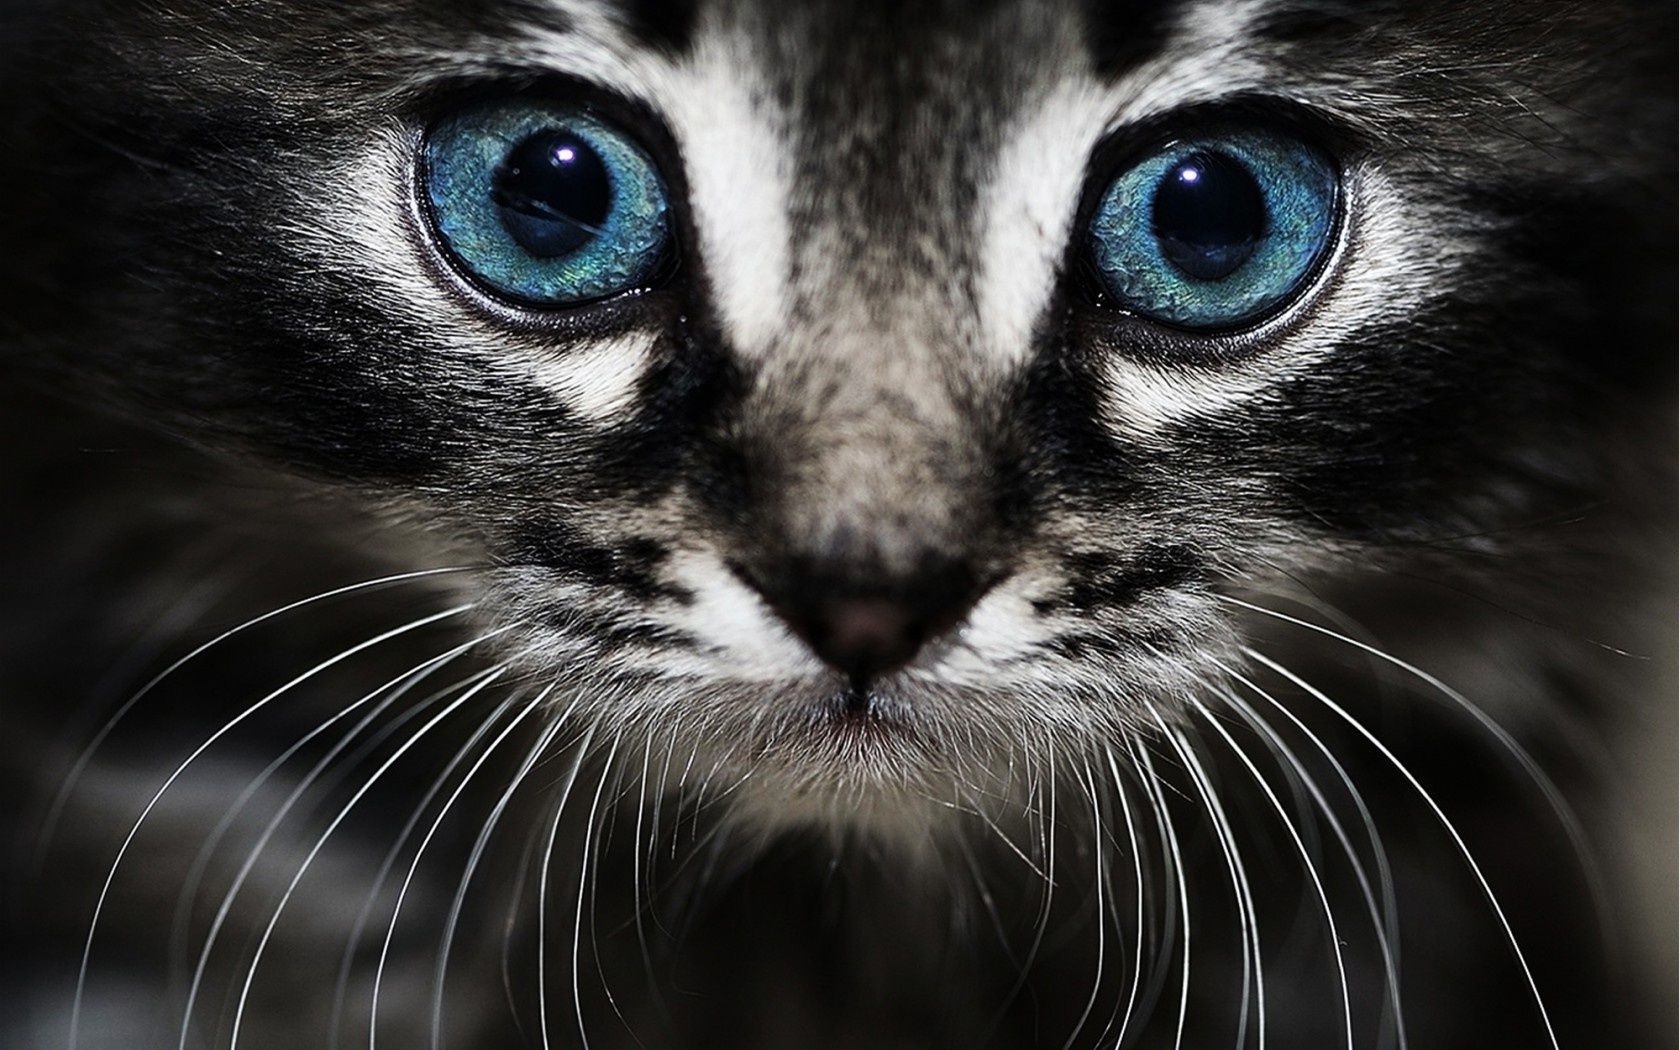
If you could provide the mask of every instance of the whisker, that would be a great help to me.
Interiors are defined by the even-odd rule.
[[[1336,964],[1341,1001],[1347,1050],[1353,1050],[1354,1040],[1351,1003],[1344,956],[1334,914],[1320,874],[1298,829],[1272,787],[1243,749],[1218,720],[1199,700],[1192,696],[1187,698],[1190,704],[1225,742],[1271,803],[1301,857],[1319,900],[1326,922]]]
[[[1175,938],[1181,943],[1182,959],[1179,1005],[1175,1031],[1174,1050],[1181,1050],[1188,1012],[1191,965],[1191,912],[1182,852],[1176,828],[1166,803],[1160,780],[1147,750],[1133,746],[1134,762],[1139,764],[1144,774],[1142,779],[1146,792],[1152,799],[1152,807],[1162,835],[1167,844],[1178,906],[1178,932]]]
[[[368,923],[381,897],[384,886],[409,840],[437,796],[443,789],[456,768],[465,761],[507,707],[505,702],[469,738],[448,761],[440,774],[420,797],[391,843],[374,875],[346,941],[339,968],[330,1027],[330,1046],[337,1048],[342,1015],[350,977]],[[420,707],[429,708],[432,703],[458,688],[475,686],[497,669],[492,668],[477,673],[427,699]],[[403,721],[423,711],[406,712]]]
[[[547,972],[546,947],[548,926],[547,903],[551,861],[566,803],[584,763],[589,756],[595,730],[592,725],[578,746],[577,756],[565,775],[549,828],[539,867],[538,887],[537,952],[539,1027],[543,1050],[551,1050],[547,1002]]]
[[[671,858],[676,857],[680,841],[683,808],[687,794],[688,780],[698,753],[699,745],[697,741],[691,747],[690,753],[679,776],[676,792],[677,800],[678,819],[674,821],[671,848]]]
[[[581,957],[580,953],[586,890],[593,881],[594,867],[591,858],[591,843],[596,840],[596,821],[606,784],[612,773],[615,759],[622,740],[622,735],[615,737],[603,765],[603,772],[597,786],[585,824],[577,902],[574,918],[571,961],[571,975],[574,1011],[582,1046],[587,1050],[589,1042],[582,1001],[581,982]],[[605,975],[601,974],[603,988],[613,1009],[618,1013],[618,1007],[610,989],[606,987]]]
[[[66,775],[50,788],[45,779],[37,787],[39,805],[29,810],[43,815],[32,830],[18,836],[19,856],[24,847],[32,851],[31,872],[37,880],[44,875],[56,829],[80,779],[101,743],[115,730],[122,714],[104,714],[112,697],[126,695],[125,707],[136,702],[128,684],[156,663],[178,638],[212,608],[215,602],[234,590],[238,574],[232,566],[220,566],[195,584],[141,628],[87,691],[85,703],[78,703],[77,717],[66,722],[61,740],[83,742]],[[95,732],[91,738],[86,735],[90,727]]]
[[[1317,624],[1227,595],[1215,594],[1221,600],[1303,628],[1351,646],[1397,668],[1427,685],[1467,714],[1491,736],[1537,788],[1568,837],[1588,886],[1601,927],[1610,928],[1608,917],[1613,914],[1602,871],[1597,863],[1584,827],[1561,791],[1539,763],[1505,727],[1462,694],[1439,678],[1404,660],[1357,639]]]
[[[188,953],[193,904],[223,839],[258,792],[273,776],[310,743],[353,712],[357,704],[337,712],[293,743],[254,777],[226,809],[197,852],[178,893],[174,910],[175,917],[169,938],[171,959],[179,958],[184,966]],[[322,761],[322,765],[330,763],[427,675],[443,665],[435,664],[430,668],[413,673],[353,725]],[[363,745],[363,750],[379,746],[421,708],[415,707],[368,738]],[[355,768],[358,756],[353,755],[345,766]],[[183,983],[189,979],[185,973],[178,976]]]
[[[1172,731],[1156,713],[1155,720],[1163,736],[1181,759],[1212,822],[1231,883],[1241,929],[1242,981],[1243,989],[1239,1012],[1240,1021],[1236,1045],[1239,1050],[1247,1045],[1251,989],[1257,1001],[1259,1046],[1264,1050],[1266,1035],[1265,987],[1258,918],[1246,869],[1237,843],[1233,826],[1220,800],[1207,771],[1181,732]]]
[[[981,868],[972,846],[966,837],[959,835],[954,837],[955,844],[974,882],[982,905],[991,921],[994,933],[1005,955],[1018,974],[1023,970],[1021,963],[1009,945],[1007,932],[993,894],[985,879]]]
[[[645,888],[649,908],[653,907],[652,861],[658,836],[657,828],[658,818],[657,807],[651,817],[651,827],[646,839],[647,845],[644,852],[644,820],[649,819],[647,792],[654,737],[650,731],[644,742],[641,774],[638,784],[635,825],[632,844],[632,907],[635,931],[645,976],[655,1009],[663,1019],[669,1021],[670,1013],[658,986],[649,945],[644,917],[643,895]]]
[[[1047,883],[1052,879],[1050,873],[1030,857],[1024,848],[1016,843],[990,816],[983,805],[971,804],[966,811],[973,815],[979,817],[1002,844],[1024,864],[1036,876]]]
[[[63,779],[43,820],[37,849],[38,855],[44,855],[71,796],[97,751],[128,713],[158,686],[180,669],[209,650],[247,630],[301,608],[351,593],[448,573],[469,571],[471,567],[452,567],[394,574],[341,587],[298,600],[248,620],[221,633],[182,656],[147,681],[114,712],[89,741]]]
[[[519,926],[519,913],[531,875],[538,844],[542,840],[545,821],[532,826],[527,835],[515,869],[517,873],[509,898],[508,906],[502,926],[499,974],[508,1012],[522,1041],[529,1043],[514,986],[512,971],[512,953],[515,933]],[[578,747],[582,741],[574,741],[571,746]]]
[[[1034,935],[1021,961],[1019,975],[988,1027],[995,1030],[1002,1022],[1011,1004],[1027,985],[1033,965],[1041,948],[1049,923],[1054,879],[1054,851],[1055,795],[1052,781],[1048,779],[1035,779],[1029,771],[1029,813],[1038,827],[1038,853],[1045,858],[1042,868],[1031,860],[1023,849],[1015,844],[987,814],[983,805],[976,805],[972,807],[1003,844],[1013,852],[1043,880],[1043,891],[1034,926]],[[1047,796],[1048,804],[1034,808],[1030,800],[1041,792]],[[1031,744],[1023,741],[1023,755],[1033,755]]]
[[[1277,699],[1244,676],[1220,664],[1221,669],[1259,695],[1281,712],[1315,747],[1334,770],[1361,815],[1377,863],[1382,894],[1380,908],[1367,873],[1351,840],[1329,803],[1300,760],[1252,706],[1228,690],[1223,696],[1253,729],[1266,739],[1274,753],[1296,770],[1347,856],[1366,904],[1383,961],[1388,992],[1378,1044],[1387,1043],[1391,1024],[1401,1050],[1408,1046],[1400,992],[1397,911],[1392,874],[1386,852],[1372,816],[1350,776],[1325,743]]]
[[[660,851],[659,844],[662,840],[660,829],[668,785],[669,772],[674,758],[677,741],[678,729],[674,724],[668,734],[665,753],[661,762],[659,780],[654,796],[645,862],[651,880]],[[664,928],[657,910],[653,910],[652,917],[657,928]]]
[[[380,897],[382,888],[408,840],[443,783],[442,778],[426,791],[411,812],[383,857],[350,930],[340,962],[329,1028],[329,1046],[337,1048],[350,976],[365,928]],[[422,715],[445,697],[456,690],[469,688],[490,672],[482,669],[426,697],[405,711],[345,764],[348,770],[359,768],[362,759],[382,745],[403,726]]]
[[[473,642],[436,657],[381,686],[344,709],[334,718],[345,716],[384,691],[393,690],[360,724],[338,742],[301,778],[268,821],[226,891],[211,924],[195,965],[184,1008],[178,1047],[185,1050],[194,1009],[210,959],[233,904],[272,838],[293,808],[355,738],[355,734],[420,681],[466,651]],[[436,693],[392,724],[393,731],[462,683]]]
[[[357,644],[322,662],[273,691],[245,709],[207,738],[170,774],[147,803],[120,845],[98,895],[82,950],[69,1025],[68,1044],[72,1050],[77,1046],[87,974],[97,929],[113,884],[124,859],[145,821],[168,790],[201,755],[233,729],[277,698],[303,682],[360,652],[406,633],[463,613],[474,607],[471,602],[416,620]]]
[[[529,703],[511,719],[481,752],[455,786],[438,811],[418,846],[396,896],[375,971],[369,1025],[369,1050],[376,1045],[378,1022],[378,1003],[389,952],[408,892],[428,847],[455,804],[484,765],[500,746],[523,722],[526,717],[540,709],[540,703]],[[466,755],[505,712],[518,703],[520,698],[516,696],[503,701],[486,719],[481,727],[460,751],[458,757]],[[448,777],[453,766],[453,761],[439,778],[440,785]]]
[[[574,700],[539,736],[488,815],[472,847],[448,913],[434,980],[431,1016],[431,1044],[434,1050],[441,1046],[442,1006],[448,968],[455,935],[470,885],[494,832],[511,801],[539,760],[562,730],[580,701]],[[532,702],[532,708],[540,708],[559,683],[551,683]]]
[[[398,761],[435,727],[493,683],[510,666],[504,662],[426,722],[384,761],[337,813],[318,838],[289,882],[258,941],[238,999],[228,1050],[236,1050],[241,1027],[250,992],[267,945],[294,892],[328,840],[360,801],[384,775]]]
[[[1054,903],[1056,838],[1058,794],[1056,777],[1053,773],[1042,780],[1047,799],[1043,817],[1039,821],[1039,850],[1044,859],[1045,878],[1040,908],[1035,926],[1035,934],[1025,958],[1028,968],[1035,961],[1047,933]],[[1046,740],[1045,762],[1053,770],[1057,767],[1053,742]]]
[[[1106,755],[1127,830],[1129,849],[1133,859],[1135,912],[1134,945],[1132,955],[1132,976],[1115,1046],[1123,1046],[1132,1020],[1140,986],[1143,967],[1144,906],[1144,876],[1139,839],[1129,799],[1118,763],[1112,749],[1106,749]],[[1099,1045],[1107,1038],[1108,1028],[1098,1038]]]
[[[1087,759],[1084,768],[1093,828],[1092,851],[1096,868],[1095,877],[1097,944],[1097,955],[1091,989],[1081,1015],[1063,1045],[1063,1050],[1071,1050],[1094,1010],[1101,989],[1106,959],[1106,923],[1104,900],[1106,878],[1105,869],[1104,829],[1094,776]]]
[[[1553,1050],[1559,1050],[1559,1043],[1548,1011],[1531,968],[1504,910],[1483,871],[1455,825],[1434,798],[1405,764],[1373,733],[1321,691],[1283,666],[1254,650],[1244,648],[1247,655],[1281,675],[1322,703],[1370,743],[1402,776],[1430,809],[1438,821],[1449,834],[1487,898],[1520,965]]]

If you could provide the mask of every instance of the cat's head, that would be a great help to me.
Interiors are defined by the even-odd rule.
[[[623,3],[384,0],[380,3],[134,6],[62,73],[34,169],[61,172],[7,222],[55,248],[23,253],[18,282],[73,291],[21,299],[14,312],[114,399],[198,440],[324,479],[424,522],[476,565],[465,585],[522,663],[607,727],[701,746],[768,784],[925,787],[1151,726],[1233,659],[1239,640],[1218,588],[1502,528],[1589,484],[1603,453],[1598,416],[1662,360],[1628,305],[1646,291],[1639,262],[1611,246],[1667,221],[1661,193],[1639,183],[1664,131],[1607,120],[1643,87],[1643,55],[1585,77],[1579,60],[1634,11],[1593,4],[1153,3]]]

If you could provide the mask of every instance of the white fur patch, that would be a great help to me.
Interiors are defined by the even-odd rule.
[[[615,338],[591,343],[541,358],[520,358],[520,366],[528,364],[533,377],[573,413],[596,424],[605,424],[633,410],[639,381],[651,362],[652,350],[657,337],[650,332],[631,332]]]
[[[1266,82],[1266,67],[1243,51],[1243,30],[1263,4],[1226,2],[1198,5],[1184,12],[1174,30],[1174,42],[1153,59],[1112,85],[1099,82],[1090,70],[1072,68],[1038,98],[1027,101],[1003,139],[1004,147],[982,200],[979,310],[990,354],[1003,361],[1020,361],[1029,353],[1032,331],[1054,289],[1094,148],[1118,129],[1188,104],[1224,97]]]
[[[713,300],[733,347],[747,355],[772,343],[786,316],[789,294],[789,150],[763,108],[753,104],[754,96],[768,94],[768,88],[755,84],[751,57],[731,51],[726,41],[707,35],[663,101],[686,158],[689,194]]]
[[[958,631],[954,645],[949,645],[929,664],[921,662],[911,667],[911,674],[944,683],[974,688],[984,688],[995,681],[1000,668],[1019,660],[1031,658],[1034,648],[1045,641],[1052,632],[1049,626],[1035,614],[1031,606],[1032,581],[1027,575],[1018,574],[987,593],[974,607]]]
[[[786,629],[764,602],[713,553],[687,550],[674,553],[669,566],[672,579],[695,595],[692,602],[667,618],[671,625],[693,636],[700,645],[721,654],[707,661],[713,674],[717,672],[716,661],[722,660],[731,679],[783,683],[821,670],[821,664],[812,652]]]
[[[1020,118],[1004,137],[1005,146],[984,197],[979,286],[980,325],[991,353],[1002,360],[1021,361],[1030,349],[1032,330],[1052,292],[1066,248],[1090,153],[1104,130],[1110,106],[1109,99],[1084,77],[1059,83],[1040,101],[1025,108]]]

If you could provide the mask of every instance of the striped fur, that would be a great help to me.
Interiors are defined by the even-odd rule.
[[[0,13],[7,170],[0,174],[1,347],[20,461],[4,469],[27,518],[5,547],[27,568],[0,603],[29,645],[0,653],[21,744],[6,745],[7,790],[50,797],[89,734],[58,722],[135,637],[193,590],[185,547],[213,549],[247,576],[116,674],[130,688],[223,625],[358,578],[452,566],[403,602],[365,602],[195,680],[68,797],[86,830],[44,854],[64,883],[18,874],[27,944],[76,943],[123,829],[86,813],[140,808],[158,784],[155,753],[190,748],[266,689],[268,667],[298,673],[342,647],[457,600],[474,606],[440,646],[499,631],[477,655],[542,708],[525,729],[594,735],[550,875],[585,915],[577,857],[597,852],[600,948],[572,1005],[562,961],[538,1021],[534,917],[513,921],[513,1007],[501,1008],[498,920],[487,903],[443,1003],[455,1046],[522,1045],[509,1017],[594,1046],[645,1045],[1115,1045],[1100,1023],[1138,968],[1093,943],[1106,873],[1084,825],[1116,818],[1092,771],[1140,746],[1176,769],[1175,731],[1208,756],[1224,746],[1209,725],[1254,645],[1375,710],[1391,681],[1349,672],[1350,653],[1231,601],[1299,611],[1327,601],[1407,660],[1459,685],[1540,754],[1585,813],[1635,811],[1669,772],[1572,758],[1594,738],[1616,755],[1651,733],[1672,662],[1673,253],[1671,13],[1656,4],[1345,2],[1330,0],[859,2],[525,0],[107,4],[65,0]],[[681,261],[656,289],[563,313],[530,313],[492,300],[453,273],[416,206],[416,148],[429,122],[466,99],[500,91],[585,99],[642,139],[674,190]],[[1107,311],[1083,297],[1079,224],[1127,148],[1218,115],[1299,128],[1341,165],[1346,209],[1330,259],[1299,302],[1250,331],[1199,337]],[[320,718],[439,648],[377,660],[261,731],[186,803],[171,797],[147,838],[97,945],[83,1046],[174,1046],[179,1020],[140,1007],[170,985],[161,912],[225,800]],[[796,639],[749,583],[839,555],[884,577],[960,560],[985,588],[968,619],[862,701]],[[1506,975],[1480,1003],[1446,1005],[1451,946],[1505,976],[1510,962],[1471,885],[1428,877],[1440,842],[1402,830],[1399,884],[1408,898],[1406,990],[1414,1046],[1539,1045],[1524,984]],[[242,1025],[241,1045],[323,1045],[332,970],[391,830],[362,818],[332,842],[339,887],[305,884]],[[1656,1028],[1580,974],[1588,906],[1552,823],[1509,797],[1481,822],[1503,884],[1523,880],[1523,842],[1545,840],[1538,881],[1569,901],[1551,939],[1519,899],[1560,1032],[1590,1046],[1619,1023],[1630,1047]],[[1217,837],[1183,828],[1208,933],[1187,1045],[1230,1045],[1241,982]],[[660,920],[692,922],[642,981],[636,938],[642,827],[663,795],[691,820]],[[1338,1045],[1342,1016],[1320,997],[1328,953],[1274,960],[1272,1044]],[[399,941],[381,1022],[391,1045],[425,1045],[434,944]],[[79,960],[42,948],[53,964],[19,976],[18,1045],[57,1045]],[[1473,803],[1499,760],[1449,719],[1403,757]],[[267,853],[228,940],[256,936],[332,806]],[[1608,818],[1594,828],[1619,898],[1671,875],[1673,838],[1630,847]],[[412,938],[434,936],[475,828],[417,869]],[[195,1036],[224,1046],[248,944],[217,954]],[[544,799],[519,800],[487,867],[497,901],[518,881],[520,833],[545,831]],[[1056,945],[1011,992],[1057,841]],[[433,764],[383,782],[379,813],[406,814],[466,732],[419,749]],[[1356,946],[1359,1046],[1372,1043],[1386,999],[1374,947]],[[1238,821],[1267,824],[1266,803],[1231,757],[1218,760]],[[511,743],[463,804],[485,813],[518,764]],[[1127,1045],[1174,1045],[1170,994]],[[1280,932],[1302,880],[1262,886]],[[361,958],[346,1039],[367,1038]],[[1373,806],[1405,825],[1402,786],[1385,785]],[[848,871],[843,904],[827,900],[834,855]],[[706,1004],[657,1002],[689,980]],[[996,840],[1037,837],[1029,865]],[[1063,820],[1043,812],[1048,783],[1061,786]],[[232,832],[248,849],[262,822],[244,816]],[[1291,857],[1279,831],[1242,828]],[[93,447],[137,450],[89,467]],[[196,946],[214,908],[186,923]]]

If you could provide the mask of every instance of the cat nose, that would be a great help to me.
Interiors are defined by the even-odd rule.
[[[861,685],[907,666],[929,641],[953,629],[963,621],[983,591],[972,569],[959,563],[934,563],[906,576],[883,579],[876,573],[841,570],[832,566],[805,566],[781,570],[772,577],[750,572],[740,573],[793,633],[823,661],[846,676],[855,685]]]
[[[860,684],[908,665],[929,638],[956,623],[957,617],[944,611],[928,613],[901,599],[878,597],[818,597],[778,610],[792,629],[822,660],[846,675],[853,683]]]

